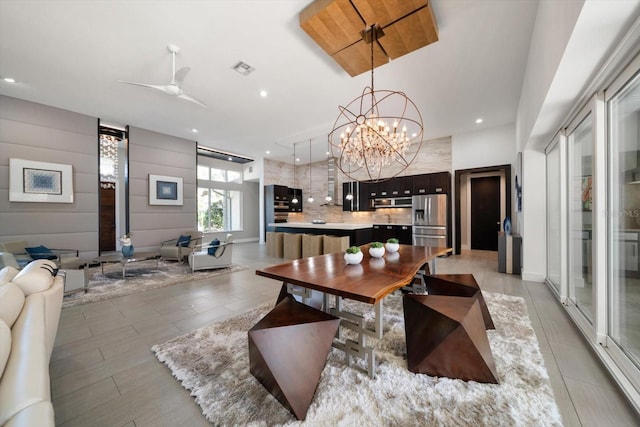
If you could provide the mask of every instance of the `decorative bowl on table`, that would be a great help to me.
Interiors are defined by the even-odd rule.
[[[397,238],[389,238],[386,243],[385,245],[386,251],[390,253],[394,253],[398,251],[399,249],[399,242]]]
[[[384,245],[380,242],[372,242],[369,248],[369,252],[370,256],[375,258],[379,258],[384,256],[385,250]]]
[[[347,264],[358,264],[362,261],[363,257],[363,254],[359,247],[355,246],[350,246],[346,251],[344,255],[344,259]]]

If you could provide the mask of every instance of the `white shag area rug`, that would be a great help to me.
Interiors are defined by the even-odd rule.
[[[393,426],[561,426],[562,422],[534,331],[529,320],[525,301],[521,298],[485,292],[484,295],[496,326],[495,330],[487,331],[501,384],[484,384],[410,373],[406,367],[406,350],[401,296],[393,294],[384,300],[384,337],[376,343],[377,375],[375,379],[344,365],[344,353],[332,348],[305,421],[297,421],[249,372],[247,331],[271,309],[273,305],[263,305],[244,314],[194,331],[153,347],[156,357],[170,368],[172,373],[193,396],[208,420],[216,425],[241,425],[264,426],[270,425]],[[360,310],[370,322],[373,318],[372,306],[349,301],[349,310]]]
[[[239,265],[232,265],[227,268],[197,271],[192,273],[188,264],[159,260],[157,267],[155,261],[145,261],[135,265],[129,265],[126,270],[126,277],[122,279],[122,268],[120,264],[106,264],[103,273],[100,267],[90,267],[88,288],[87,292],[78,292],[64,296],[63,307],[69,307],[81,304],[96,302],[147,291],[153,289],[169,286],[188,281],[192,281],[210,278],[247,269],[247,266]]]

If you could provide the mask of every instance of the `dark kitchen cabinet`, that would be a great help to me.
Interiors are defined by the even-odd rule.
[[[303,212],[303,203],[302,190],[300,189],[288,188],[287,199],[289,203],[289,212]],[[292,200],[297,197],[298,202],[293,204]]]
[[[369,199],[368,194],[369,189],[368,184],[370,183],[362,182],[353,182],[349,183],[343,183],[343,211],[369,211],[374,210],[372,200]],[[352,200],[347,200],[346,196],[350,191],[353,197]]]
[[[375,224],[373,227],[373,233],[372,235],[373,241],[378,241],[384,243],[390,238],[397,238],[400,244],[405,244],[412,245],[412,233],[411,226],[407,225],[381,224]]]
[[[440,193],[449,194],[451,185],[451,176],[450,172],[440,172],[438,173],[430,174],[430,182],[431,194],[436,194]]]
[[[380,184],[376,182],[363,181],[361,182],[360,183],[360,187],[361,193],[359,194],[363,194],[368,198],[372,198],[381,197],[379,194],[379,186]]]
[[[343,187],[342,198],[343,196],[342,205],[342,211],[358,211],[357,200],[358,200],[357,196],[357,192],[358,188],[357,183],[351,182],[343,182]],[[352,194],[352,199],[347,199],[348,194]]]
[[[415,175],[412,178],[413,195],[430,194],[437,194],[441,193],[449,195],[451,183],[451,176],[450,172],[440,172],[438,173]]]
[[[288,188],[285,186],[278,185],[274,185],[269,187],[273,187],[273,199],[277,201],[288,201]]]
[[[413,193],[413,176],[400,176],[402,177],[397,177],[390,180],[389,190],[390,194],[388,195],[391,197],[396,197],[411,196]]]

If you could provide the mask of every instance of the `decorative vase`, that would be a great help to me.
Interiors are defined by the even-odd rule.
[[[134,247],[133,245],[129,245],[127,246],[123,246],[121,247],[121,251],[123,256],[128,257],[133,256],[134,251]]]
[[[511,232],[511,222],[509,217],[506,217],[504,221],[503,226],[504,231],[506,234],[510,234]]]
[[[387,242],[385,245],[386,251],[390,253],[394,253],[398,251],[399,249],[399,244],[397,243],[391,243]]]
[[[344,255],[344,259],[347,264],[358,264],[362,261],[363,257],[363,253],[360,251],[361,252],[353,253],[345,253]]]
[[[369,248],[369,253],[371,257],[378,258],[384,256],[385,250],[385,248],[383,247],[376,248],[372,247]]]

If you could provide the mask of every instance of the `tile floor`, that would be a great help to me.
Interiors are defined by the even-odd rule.
[[[155,359],[150,347],[186,332],[229,317],[267,301],[275,301],[281,283],[254,275],[255,269],[283,261],[267,257],[265,246],[254,243],[243,243],[234,246],[234,262],[250,266],[247,270],[200,281],[194,281],[106,301],[63,309],[51,364],[52,396],[57,426],[190,426],[209,425],[188,393],[171,375],[169,370]],[[640,417],[633,411],[571,322],[561,306],[543,283],[521,281],[520,277],[497,273],[497,257],[495,252],[471,251],[462,255],[437,260],[437,273],[472,272],[483,290],[521,296],[527,301],[530,317],[537,334],[559,408],[566,426],[640,426]]]

